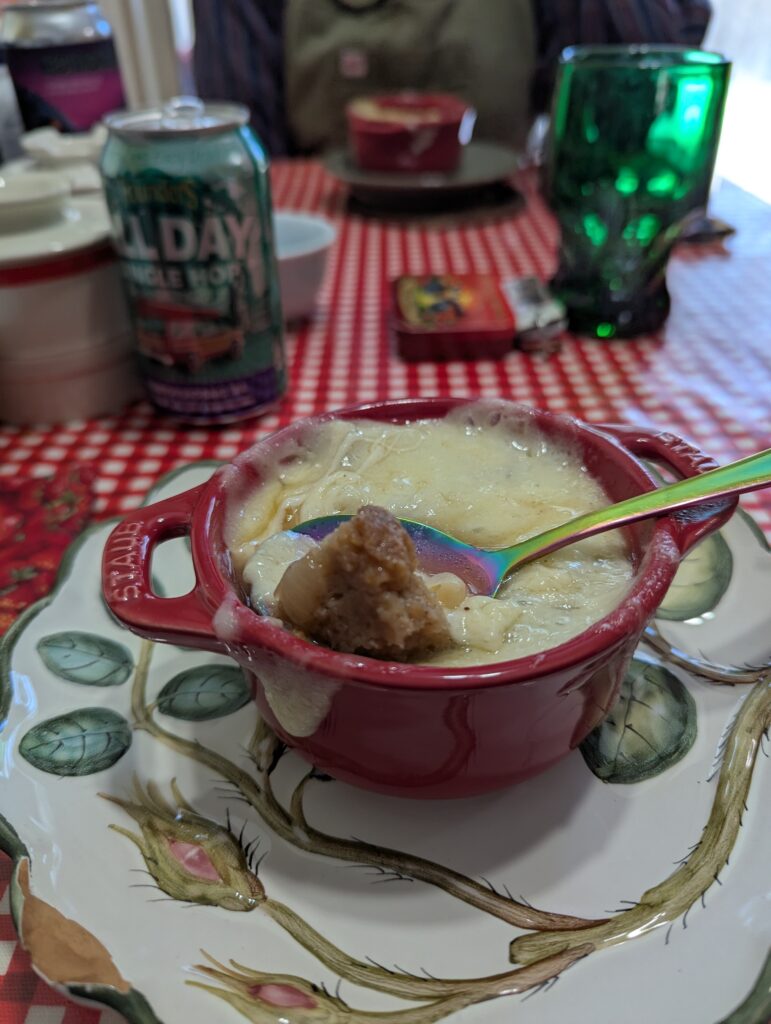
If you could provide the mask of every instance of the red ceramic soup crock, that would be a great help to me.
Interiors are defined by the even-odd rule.
[[[227,653],[239,662],[251,677],[259,711],[281,738],[319,768],[339,779],[390,794],[419,797],[462,797],[487,791],[534,776],[567,755],[603,718],[613,703],[629,660],[646,625],[661,602],[684,554],[700,539],[723,524],[735,509],[737,499],[726,499],[626,528],[635,573],[626,597],[612,613],[569,641],[540,654],[478,667],[446,668],[387,662],[328,649],[298,637],[247,607],[243,586],[233,571],[223,532],[227,512],[241,508],[260,483],[260,456],[282,448],[292,437],[307,437],[315,424],[333,417],[402,423],[423,418],[440,418],[469,400],[442,398],[396,401],[361,406],[300,421],[268,437],[194,489],[131,513],[110,534],[103,556],[103,590],[109,608],[130,630],[154,640]],[[674,435],[621,426],[591,426],[571,418],[501,402],[503,412],[534,422],[549,438],[575,447],[612,502],[655,488],[656,483],[639,458],[661,461],[678,475],[690,476],[715,466],[713,461]],[[151,593],[150,562],[156,544],[179,535],[189,535],[197,583],[188,595],[166,599]]]
[[[366,97],[379,106],[415,116],[411,122],[402,123],[359,114],[355,100],[348,104],[346,112],[350,148],[357,166],[367,171],[424,173],[447,173],[456,169],[460,161],[462,141],[468,141],[476,114],[468,104],[449,94],[404,92]],[[431,113],[431,120],[418,120],[423,111]]]

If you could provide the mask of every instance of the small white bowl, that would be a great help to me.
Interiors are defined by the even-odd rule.
[[[313,313],[317,296],[324,274],[329,250],[336,238],[336,230],[332,224],[322,217],[301,213],[278,211],[274,214],[274,226],[283,314],[286,322],[310,317]]]

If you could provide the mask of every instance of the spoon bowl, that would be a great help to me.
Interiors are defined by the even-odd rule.
[[[556,527],[502,549],[486,550],[464,542],[436,528],[411,520],[398,520],[412,537],[421,570],[429,574],[450,572],[462,579],[473,594],[494,596],[510,573],[518,567],[584,538],[640,520],[680,510],[691,521],[708,518],[721,510],[721,498],[771,485],[771,448],[723,467],[661,487],[599,510],[576,517]],[[337,514],[315,518],[292,528],[291,532],[321,540],[352,516]]]

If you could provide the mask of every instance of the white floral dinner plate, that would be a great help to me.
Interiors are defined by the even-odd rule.
[[[2,736],[2,845],[16,861],[11,901],[16,924],[40,974],[68,993],[111,1005],[137,1024],[236,1024],[244,1020],[268,1024],[426,1024],[433,1021],[618,1024],[759,1024],[769,1016],[771,780],[762,740],[771,720],[771,684],[758,666],[771,660],[768,614],[771,555],[748,517],[738,516],[682,569],[648,646],[631,667],[618,706],[582,748],[544,775],[506,791],[463,801],[414,802],[371,794],[318,776],[261,726],[240,671],[225,658],[140,641],[112,621],[100,597],[100,557],[111,524],[93,526],[70,550],[54,593],[28,611],[13,628],[0,652],[7,720]],[[192,574],[186,544],[175,540],[158,551],[154,566],[155,586],[169,597],[189,589]],[[159,499],[202,482],[212,467],[198,464],[167,478],[152,496]]]

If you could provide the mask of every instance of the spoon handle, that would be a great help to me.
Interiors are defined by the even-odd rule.
[[[653,516],[698,504],[702,501],[761,488],[771,483],[771,448],[741,460],[633,497],[603,509],[588,513],[496,553],[506,565],[506,572],[539,556],[595,534]]]

